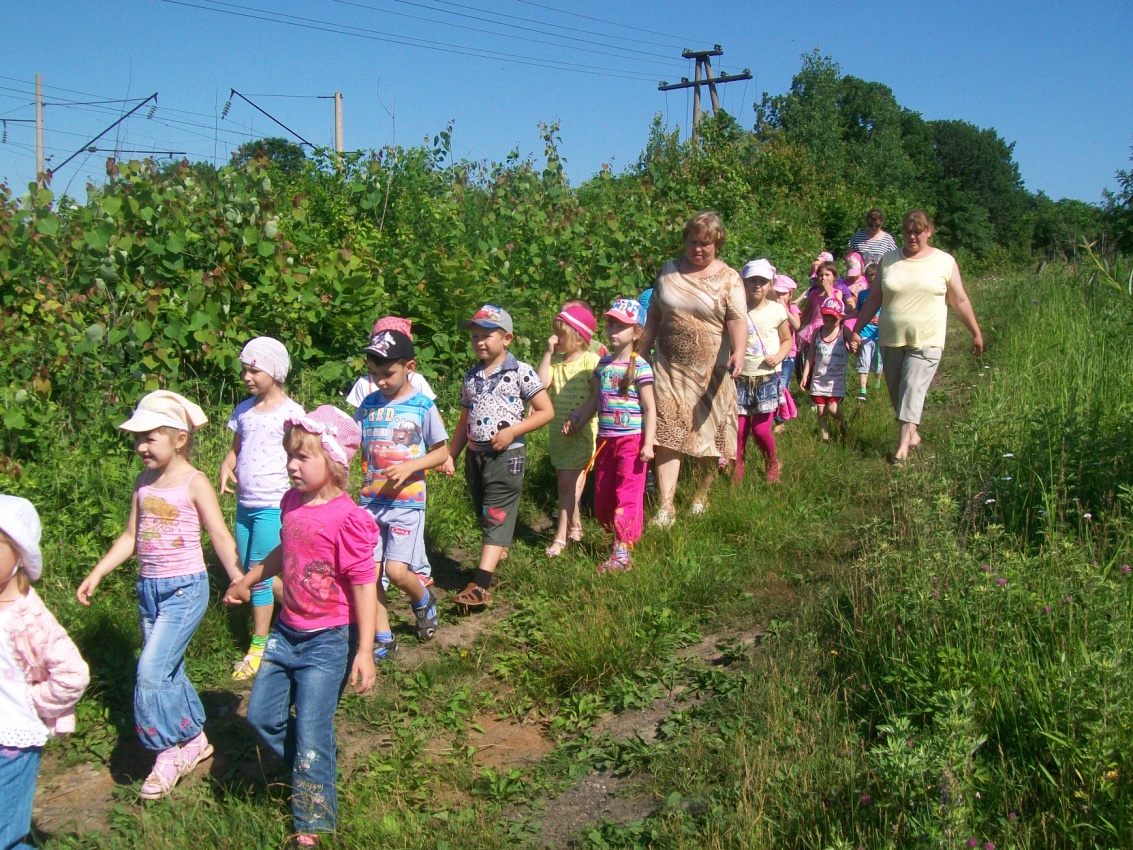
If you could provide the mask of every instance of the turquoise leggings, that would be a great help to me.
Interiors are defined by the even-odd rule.
[[[279,508],[246,508],[238,504],[236,513],[235,540],[245,574],[279,545],[281,525]],[[251,596],[253,606],[268,606],[274,604],[270,577],[267,581],[253,585]]]

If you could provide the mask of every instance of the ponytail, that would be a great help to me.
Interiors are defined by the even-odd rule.
[[[629,396],[630,390],[636,380],[637,366],[637,346],[638,340],[635,338],[631,350],[631,356],[625,372],[621,380],[619,387],[619,395],[624,398]]]

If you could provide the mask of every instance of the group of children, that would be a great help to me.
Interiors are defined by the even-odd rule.
[[[515,331],[507,310],[487,304],[460,326],[468,330],[478,364],[463,376],[459,419],[451,441],[427,383],[417,370],[410,322],[394,317],[379,320],[363,350],[368,373],[350,391],[353,417],[328,404],[307,413],[285,393],[290,358],[282,342],[265,336],[251,340],[239,355],[248,396],[227,419],[233,443],[219,470],[219,492],[236,495],[235,537],[228,531],[213,485],[192,464],[193,434],[208,421],[200,407],[177,393],[157,390],[144,397],[122,429],[131,432],[144,469],[136,478],[126,528],[77,589],[78,602],[87,607],[103,577],[134,555],[139,563],[137,594],[143,640],[133,701],[137,735],[157,758],[139,793],[143,799],[161,799],[214,751],[203,730],[205,710],[185,672],[184,651],[205,613],[209,591],[200,531],[203,526],[230,581],[223,600],[229,605],[252,604],[251,646],[234,667],[234,679],[255,679],[248,705],[248,722],[292,770],[292,810],[297,844],[310,847],[335,827],[337,807],[334,711],[348,682],[361,694],[374,686],[376,667],[396,653],[385,589],[391,582],[408,597],[420,641],[433,638],[440,618],[424,543],[427,470],[448,472],[466,447],[465,475],[482,536],[480,560],[472,580],[453,600],[465,612],[489,605],[493,576],[512,541],[527,460],[525,435],[550,423],[549,455],[558,475],[559,518],[549,557],[582,540],[579,504],[588,473],[595,475],[595,515],[612,538],[601,572],[631,568],[633,545],[641,538],[646,482],[657,427],[651,367],[637,349],[646,321],[642,301],[620,297],[604,314],[607,348],[595,351],[597,322],[585,301],[563,304],[537,370],[508,352]],[[87,683],[87,668],[70,639],[28,586],[41,569],[39,516],[27,500],[0,495],[0,728],[0,787],[17,788],[15,815],[0,831],[14,845],[28,830],[40,751],[49,733],[73,728],[73,709]],[[841,321],[866,288],[839,280],[832,262],[819,257],[810,290],[792,302],[796,284],[762,259],[742,269],[748,301],[749,344],[738,386],[740,452],[734,475],[742,479],[749,437],[766,458],[768,480],[778,480],[774,435],[796,413],[788,387],[798,355],[804,357],[801,377],[821,415],[839,417],[847,360]],[[350,466],[360,449],[363,477],[358,503],[347,494]]]

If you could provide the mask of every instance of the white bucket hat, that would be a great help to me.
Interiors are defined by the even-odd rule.
[[[8,495],[0,495],[0,529],[12,540],[19,552],[25,574],[30,581],[35,581],[40,577],[42,570],[42,559],[39,543],[41,536],[41,524],[37,511],[30,501],[19,497]]]

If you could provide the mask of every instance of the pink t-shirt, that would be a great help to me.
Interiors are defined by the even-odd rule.
[[[352,586],[375,582],[374,550],[377,540],[377,528],[373,517],[344,493],[323,504],[308,506],[301,504],[302,492],[292,489],[285,494],[281,503],[281,528],[283,605],[280,619],[290,628],[309,631],[331,628],[355,622]]]

